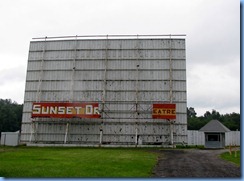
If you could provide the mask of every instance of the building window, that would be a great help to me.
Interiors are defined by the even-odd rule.
[[[207,137],[207,141],[220,141],[220,137],[219,134],[208,134]]]

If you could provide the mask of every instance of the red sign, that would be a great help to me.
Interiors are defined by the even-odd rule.
[[[39,117],[58,118],[100,118],[101,116],[98,110],[98,103],[76,103],[62,102],[64,103],[56,102],[43,102],[39,103],[33,103],[32,112],[32,118]]]
[[[176,104],[153,104],[153,109],[152,118],[155,119],[176,119]]]

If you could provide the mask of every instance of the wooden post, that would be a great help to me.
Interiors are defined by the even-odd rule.
[[[137,148],[138,140],[137,141],[138,134],[138,129],[136,127],[135,132],[135,145]]]
[[[232,149],[231,151],[232,147],[231,149],[231,143],[229,146],[229,152],[231,156],[232,154]]]
[[[100,130],[100,134],[99,147],[102,145],[103,135],[103,130],[101,125]]]
[[[237,148],[235,144],[235,159],[237,156]]]
[[[67,140],[68,131],[69,129],[69,123],[67,123],[66,126],[66,128],[64,140],[64,144],[66,144]]]
[[[173,130],[174,130],[173,126],[173,122],[171,120],[170,123],[170,145],[174,145],[173,138]]]

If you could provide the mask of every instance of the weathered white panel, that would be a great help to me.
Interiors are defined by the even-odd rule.
[[[27,69],[27,73],[26,82],[31,81],[35,81],[39,80],[40,74],[41,76],[40,71],[28,71]]]
[[[91,90],[89,91],[96,90],[102,90],[103,88],[103,86],[104,82],[100,81],[87,81],[79,82],[81,81],[76,81],[74,84],[74,90],[79,91],[86,91],[87,89],[87,91]]]
[[[120,91],[121,92],[108,91],[107,94],[107,101],[134,101],[135,99],[135,94],[134,92],[130,92]]]
[[[66,60],[64,61],[59,61],[55,60],[53,61],[45,61],[44,68],[42,69],[47,70],[72,70],[73,68],[73,63],[72,59],[71,61]]]
[[[27,66],[28,71],[34,71],[32,70],[39,71],[41,66],[41,61],[31,61],[33,62],[28,62],[28,68]]]
[[[204,132],[193,130],[188,130],[188,135],[187,133],[188,139],[188,145],[205,145],[205,139]],[[240,146],[240,131],[230,131],[225,133],[225,146],[229,146],[230,145],[235,146],[233,145]]]
[[[69,81],[46,81],[44,82],[43,80],[41,87],[42,85],[42,89],[41,90],[51,91],[55,91],[60,90],[67,91],[71,89],[71,82]]]
[[[240,146],[240,131],[232,131],[230,132],[226,132],[225,135],[225,146],[230,146],[228,145],[236,146],[234,145],[239,146]]]
[[[27,123],[27,122],[30,123],[31,121],[31,112],[23,112],[22,119],[23,121]],[[22,123],[23,123],[23,122],[22,121]]]
[[[136,139],[141,144],[166,144],[170,141],[169,131],[169,127],[166,120],[158,120],[152,119],[151,112],[153,103],[161,103],[170,101],[169,93],[170,61],[171,59],[172,67],[173,103],[176,103],[176,108],[177,118],[174,125],[174,139],[175,143],[179,143],[186,142],[187,137],[186,104],[186,87],[185,40],[181,39],[101,39],[80,40],[71,40],[47,41],[31,42],[28,63],[23,119],[23,123],[32,122],[31,115],[32,102],[39,101],[52,101],[64,102],[68,101],[85,102],[98,102],[100,111],[104,102],[104,111],[102,119],[79,119],[75,118],[67,120],[63,119],[57,119],[41,118],[35,119],[38,123],[35,127],[35,134],[32,134],[30,125],[23,124],[22,129],[23,130],[21,139],[27,143],[31,134],[33,142],[48,143],[64,143],[66,127],[66,123],[70,121],[66,143],[73,143],[84,144],[88,143],[99,144],[100,136],[100,128],[103,127],[103,144],[135,144]],[[135,122],[138,122],[137,127],[138,131],[136,136]],[[42,125],[41,121],[46,121]]]
[[[70,71],[43,71],[43,73],[40,72],[42,71],[28,71],[27,69],[27,81],[40,80],[38,79],[45,80],[71,80],[72,74],[72,72]]]
[[[138,80],[168,80],[169,78],[169,71],[158,70],[152,71],[140,70],[139,72],[139,76]],[[108,75],[107,79],[110,80],[135,80],[138,74],[137,74],[136,70],[129,70],[125,71],[121,70],[112,70],[107,73]],[[175,75],[175,80],[181,80],[182,78],[181,76],[180,78],[180,74],[174,74],[174,72],[173,71],[173,76]]]
[[[31,112],[32,108],[32,102],[25,102],[23,106],[23,112]],[[34,101],[33,100],[33,102],[34,102]]]
[[[205,141],[204,132],[201,132],[193,130],[189,130],[187,131],[188,133],[187,135],[188,139],[187,144],[190,145],[205,145]]]
[[[75,64],[75,69],[78,70],[82,71],[83,70],[95,70],[93,69],[97,70],[96,69],[100,70],[103,69],[104,71],[105,65],[104,66],[105,62],[104,60],[98,60],[100,61],[94,60],[77,60]]]
[[[61,45],[59,41],[47,41],[45,47],[48,50],[73,50],[75,49],[77,45],[75,44],[78,42],[74,41],[68,41],[70,40],[66,41],[68,40],[64,41],[63,42]]]
[[[141,44],[141,48],[144,49],[157,49],[155,48],[162,49],[169,49],[170,46],[173,49],[184,49],[185,47],[185,41],[182,41],[182,39],[164,39],[158,40],[152,39],[150,40],[144,41],[142,40],[140,44]]]
[[[17,146],[19,143],[19,138],[20,134],[19,131],[17,132],[1,132],[1,145],[12,146]]]
[[[172,76],[173,76],[173,80],[182,80],[182,81],[186,80],[186,71],[184,70],[180,70],[182,71],[173,71]]]
[[[26,82],[26,86],[25,87],[26,91],[32,91],[30,90],[34,91],[32,90],[37,90],[39,83],[40,82],[35,81],[37,82]]]
[[[74,80],[86,81],[87,80],[103,80],[104,78],[104,71],[92,70],[85,71],[77,70],[79,71],[75,71],[75,75]]]
[[[39,51],[44,49],[48,50],[46,49],[53,50],[65,50],[72,49],[70,50],[74,49],[75,41],[71,40],[73,41],[63,41],[63,43],[61,43],[58,41],[42,41],[34,42],[36,41],[31,42],[30,47],[30,51]]]

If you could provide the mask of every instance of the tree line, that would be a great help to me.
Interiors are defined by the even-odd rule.
[[[208,111],[202,116],[198,117],[196,112],[195,112],[194,108],[190,107],[191,108],[187,108],[187,120],[188,130],[198,130],[201,128],[210,121],[214,119],[218,120],[224,125],[228,128],[233,131],[238,130],[240,130],[240,114],[238,113],[225,114],[223,115],[216,111],[217,110]],[[0,99],[0,133],[3,132],[12,132],[19,131],[21,128],[22,112],[23,108],[23,104],[19,104],[15,102],[10,99]]]
[[[225,114],[221,114],[215,110],[214,109],[210,112],[211,111],[206,111],[204,115],[202,116],[197,117],[197,113],[195,112],[194,108],[190,107],[191,108],[187,108],[187,120],[188,130],[198,130],[208,123],[209,121],[214,120],[214,119],[219,121],[228,128],[232,131],[240,130],[240,114],[238,113]]]
[[[3,132],[12,132],[19,131],[21,127],[22,113],[23,108],[23,104],[19,104],[16,102],[14,102],[10,99],[0,99],[0,133]]]

